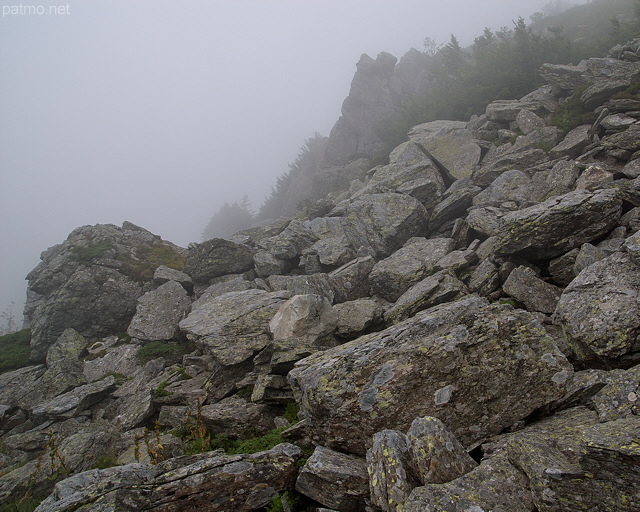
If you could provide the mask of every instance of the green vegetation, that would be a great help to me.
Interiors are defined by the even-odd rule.
[[[286,500],[289,506],[292,511],[298,510],[301,503],[301,497],[296,493],[286,491],[282,494],[276,494],[272,499],[269,505],[265,507],[266,512],[284,512],[284,508],[282,504],[282,496]]]
[[[556,126],[566,133],[579,126],[585,124],[591,124],[596,121],[597,115],[593,112],[588,110],[580,100],[582,94],[585,89],[581,89],[576,91],[553,113],[549,119],[549,124]]]
[[[255,220],[255,216],[251,211],[248,196],[245,195],[240,203],[236,202],[231,203],[225,202],[223,206],[212,216],[202,234],[202,240],[205,241],[214,238],[228,238],[237,232],[241,231],[250,227]]]
[[[625,90],[615,94],[611,97],[614,99],[628,99],[633,100],[640,101],[640,82],[635,82]]]
[[[26,497],[20,500],[0,505],[0,512],[32,512],[35,510],[42,500],[40,499]]]
[[[109,240],[101,240],[101,241],[90,243],[85,247],[75,246],[71,249],[72,253],[71,258],[81,264],[87,266],[92,265],[95,259],[102,258],[106,252],[113,248],[113,243]]]
[[[283,416],[288,420],[290,424],[294,424],[298,422],[298,414],[300,407],[298,403],[294,401],[287,403]]]
[[[160,382],[160,383],[157,387],[154,392],[155,397],[165,397],[173,395],[173,393],[165,390],[168,384],[168,380],[164,380]]]
[[[31,332],[29,328],[23,330],[0,336],[0,373],[6,371],[23,367],[29,365],[30,348]]]
[[[116,466],[118,465],[115,457],[107,455],[102,455],[104,456],[99,457],[92,468],[96,469],[105,469]]]
[[[150,342],[140,347],[136,353],[136,357],[140,364],[145,364],[152,360],[163,356],[165,359],[174,360],[178,359],[182,356],[193,351],[193,346],[190,344],[179,344],[164,342]]]
[[[135,248],[135,253],[131,255],[117,254],[116,259],[122,262],[121,272],[135,281],[142,283],[150,280],[158,266],[163,265],[176,270],[182,270],[184,267],[185,258],[170,246],[163,244],[156,244],[152,245],[143,245]]]

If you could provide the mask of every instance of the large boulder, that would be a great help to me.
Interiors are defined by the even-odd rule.
[[[247,512],[259,509],[267,505],[276,494],[293,486],[296,474],[296,461],[303,455],[299,448],[290,444],[280,444],[268,451],[247,455],[225,455],[217,451],[191,456],[178,457],[156,464],[134,463],[102,470],[92,470],[74,475],[56,485],[53,493],[38,506],[39,512],[106,512],[116,510],[123,512],[133,512],[141,510],[174,511],[189,509],[205,512],[228,510]]]
[[[191,302],[184,287],[178,281],[169,281],[159,286],[156,290],[148,292],[139,299],[135,315],[128,328],[127,332],[131,337],[146,341],[156,341],[171,340],[179,330],[178,325],[183,318]]]
[[[235,365],[243,362],[265,347],[270,341],[269,322],[284,302],[290,298],[291,294],[285,291],[273,292],[252,289],[238,292],[230,292],[214,298],[193,309],[187,317],[179,323],[180,329],[206,353],[211,355],[215,360],[224,365]]]
[[[622,201],[615,190],[600,190],[593,192],[577,190],[562,196],[558,196],[528,208],[506,214],[502,219],[499,236],[494,249],[498,254],[514,254],[535,259],[552,258],[606,234],[615,226],[622,212]]]
[[[587,267],[563,291],[554,314],[555,321],[561,325],[576,359],[583,364],[622,364],[613,362],[624,356],[640,350],[640,306],[638,296],[640,285],[640,269],[627,253],[616,253]]]
[[[503,305],[490,305],[483,299],[471,295],[455,302],[433,308],[380,332],[364,336],[346,344],[311,356],[299,362],[289,374],[289,379],[312,438],[329,444],[331,448],[364,454],[374,433],[387,428],[406,430],[415,417],[426,414],[442,420],[465,445],[480,441],[523,418],[543,405],[562,396],[565,384],[574,371],[552,339],[531,314]]]
[[[247,246],[223,239],[214,238],[190,248],[185,261],[184,270],[196,283],[204,283],[208,284],[211,279],[224,275],[241,273],[253,269],[254,264],[253,259],[254,251]]]
[[[32,359],[38,361],[43,360],[47,349],[67,327],[73,328],[86,337],[100,337],[125,331],[135,313],[138,298],[144,293],[143,283],[151,280],[157,267],[161,265],[181,267],[184,261],[184,250],[133,224],[125,222],[121,228],[113,225],[84,226],[73,231],[66,241],[43,252],[41,256],[42,261],[28,276],[28,300],[25,310],[26,323],[32,327]]]

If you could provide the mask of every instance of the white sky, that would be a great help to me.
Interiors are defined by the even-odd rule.
[[[19,314],[26,289],[25,276],[39,261],[40,251],[63,241],[74,228],[85,224],[133,222],[181,246],[197,240],[210,217],[225,201],[234,202],[247,193],[256,210],[307,139],[317,131],[326,136],[337,119],[361,53],[374,57],[383,50],[400,57],[412,46],[421,49],[425,35],[444,43],[452,32],[466,46],[487,27],[509,26],[520,14],[527,20],[549,0],[207,0],[75,0],[54,2],[1,0],[0,29],[0,312],[13,300]],[[48,14],[50,5],[59,6],[60,15]],[[30,7],[46,14],[29,14]]]

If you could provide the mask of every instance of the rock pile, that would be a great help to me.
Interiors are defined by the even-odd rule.
[[[37,511],[99,511],[260,510],[276,498],[287,508],[286,490],[306,497],[306,510],[411,512],[452,510],[553,511],[637,511],[640,505],[640,101],[619,93],[640,79],[640,41],[635,40],[604,59],[590,59],[577,66],[546,65],[542,71],[549,84],[516,101],[496,101],[467,123],[440,121],[413,127],[408,140],[393,151],[388,164],[375,167],[344,192],[327,197],[323,216],[290,219],[182,250],[133,225],[80,227],[62,244],[48,250],[30,276],[27,318],[33,330],[33,365],[0,375],[1,501],[12,502],[26,495],[47,496]],[[194,453],[194,444],[209,448],[212,434],[245,438],[275,431],[289,442],[253,454]],[[377,60],[361,59],[350,102],[376,80],[393,80],[395,58],[382,54]],[[564,133],[548,121],[574,93],[597,120]],[[296,402],[299,422],[285,418],[285,408]]]

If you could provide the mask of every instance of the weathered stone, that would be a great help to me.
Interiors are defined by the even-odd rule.
[[[485,300],[473,296],[428,310],[378,333],[370,334],[341,346],[313,355],[298,363],[288,376],[312,438],[329,442],[331,447],[364,454],[374,432],[389,428],[406,430],[415,417],[426,414],[440,418],[464,444],[477,442],[525,417],[535,409],[563,395],[565,382],[571,377],[572,369],[551,338],[530,314],[507,306],[489,305]],[[418,394],[411,392],[417,387],[422,391]],[[409,401],[404,400],[409,393],[413,398]]]
[[[333,345],[333,333],[337,325],[337,314],[333,309],[329,300],[324,296],[310,294],[306,295],[296,295],[282,304],[269,323],[269,329],[274,339],[299,338],[304,342]]]
[[[246,434],[261,435],[274,428],[274,413],[268,406],[250,402],[238,397],[234,396],[223,399],[218,403],[201,406],[199,414],[201,415],[203,425],[213,433],[225,434],[234,437],[242,437]],[[192,419],[199,413],[194,407],[191,411]]]
[[[517,254],[535,259],[552,258],[608,233],[615,225],[621,214],[622,203],[615,190],[601,190],[594,192],[579,190],[553,198],[523,210],[509,213],[503,217],[500,233],[495,250],[500,254]]]
[[[532,132],[545,126],[545,121],[540,117],[533,112],[526,109],[522,109],[518,114],[515,120],[519,129],[525,134],[528,134]]]
[[[190,248],[185,261],[184,272],[190,276],[196,283],[208,283],[210,279],[228,274],[241,273],[253,269],[253,259],[254,251],[244,245],[218,238],[214,238]]]
[[[472,177],[473,183],[481,187],[485,187],[489,185],[502,173],[509,170],[525,170],[547,160],[547,155],[542,149],[530,149],[516,153],[509,153],[502,156],[492,162],[489,162],[474,173]]]
[[[576,277],[563,292],[554,315],[555,321],[562,326],[564,332],[577,360],[584,364],[598,360],[605,362],[615,360],[625,355],[640,349],[637,339],[640,332],[640,311],[637,291],[640,286],[640,270],[625,253],[616,253],[589,266]]]
[[[335,305],[333,308],[337,315],[337,323],[335,331],[339,337],[347,338],[362,334],[368,329],[382,321],[383,313],[383,309],[376,301],[369,299],[359,299],[354,301],[350,301]]]
[[[468,207],[471,206],[473,198],[481,189],[476,186],[471,185],[468,187],[459,189],[445,195],[445,198],[434,207],[429,223],[431,229],[436,229],[448,221],[464,215]]]
[[[433,269],[436,262],[454,249],[454,242],[451,238],[433,239],[416,238],[408,240],[404,246],[387,258],[380,261],[374,266],[369,276],[372,294],[376,294],[392,302],[398,299],[405,291],[428,275]]]
[[[193,304],[191,309],[196,309],[207,302],[226,293],[233,292],[239,292],[256,288],[253,284],[242,277],[235,276],[230,279],[226,279],[219,282],[216,282],[207,287]],[[213,281],[217,281],[216,277]]]
[[[464,449],[460,443],[449,431],[441,421],[433,417],[422,417],[414,420],[407,434],[408,443],[414,466],[422,484],[435,484],[449,482],[473,470],[477,465]]]
[[[580,168],[574,161],[560,160],[553,167],[549,172],[545,179],[549,189],[546,194],[546,198],[563,195],[573,190],[576,181],[580,172]]]
[[[420,484],[413,468],[413,463],[406,434],[394,430],[384,430],[374,435],[371,448],[367,452],[366,458],[368,466],[370,493],[373,504],[379,507],[385,512],[395,512],[400,508],[412,490]]]
[[[265,250],[255,252],[253,258],[257,276],[265,278],[274,275],[282,275],[287,273],[291,268],[291,263],[287,260],[278,258],[270,252]]]
[[[568,133],[563,140],[549,151],[550,158],[559,158],[564,157],[575,158],[580,155],[585,148],[591,143],[590,125],[581,125]]]
[[[183,318],[191,303],[186,291],[182,285],[176,281],[169,281],[159,286],[156,290],[148,292],[139,299],[135,315],[132,320],[127,332],[131,337],[146,341],[158,341],[171,340],[179,330],[178,325]]]
[[[434,270],[442,270],[449,269],[455,272],[463,270],[476,263],[478,260],[477,254],[472,250],[468,249],[464,250],[452,251],[438,260],[434,266]]]
[[[635,366],[627,371],[612,377],[610,382],[599,391],[592,399],[601,422],[611,421],[630,416],[640,416],[640,366]]]
[[[474,512],[489,511],[530,512],[534,510],[530,492],[527,488],[527,478],[520,471],[510,464],[506,455],[502,454],[491,457],[486,457],[477,468],[457,479],[444,484],[431,484],[415,488],[405,502],[403,508],[403,512],[421,512],[464,511]]]
[[[329,275],[336,287],[336,302],[343,302],[369,296],[370,284],[369,279],[369,275],[372,269],[375,264],[375,260],[370,256],[365,256],[354,260],[331,272]]]
[[[546,282],[539,278],[531,268],[524,266],[520,266],[512,271],[503,285],[503,290],[512,297],[520,302],[524,303],[529,311],[538,311],[549,314],[554,312],[562,291],[555,286]]]
[[[634,263],[640,266],[640,232],[637,232],[627,238],[624,243],[623,248],[629,255]]]
[[[498,207],[508,201],[513,201],[520,207],[525,207],[530,205],[542,197],[536,197],[539,189],[525,173],[517,170],[512,170],[505,172],[499,176],[486,188],[474,197],[472,203],[474,207],[484,207],[491,206]]]
[[[583,270],[597,261],[599,261],[606,257],[605,252],[589,243],[584,243],[580,248],[575,258],[575,261],[573,267],[573,275],[576,276]]]
[[[604,188],[605,184],[613,182],[613,173],[610,172],[596,165],[592,165],[585,170],[580,176],[576,182],[575,189],[581,189],[594,190],[598,188]]]
[[[66,328],[73,328],[86,337],[102,337],[125,331],[135,313],[137,300],[143,293],[143,282],[150,280],[159,262],[170,261],[172,265],[179,265],[183,260],[184,250],[133,224],[125,222],[121,228],[111,225],[82,226],[73,231],[64,243],[51,248],[42,254],[42,262],[28,275],[30,300],[25,309],[26,323],[32,326],[32,360],[37,361],[43,360],[47,349]]]
[[[425,148],[454,178],[460,178],[469,177],[481,160],[481,148],[473,139],[471,132],[466,128],[466,123],[458,121],[443,121],[439,120],[414,126],[408,133],[409,139]]]
[[[101,470],[93,470],[75,475],[57,484],[52,494],[39,505],[40,512],[104,512],[116,510],[120,512],[133,512],[146,509],[167,512],[182,510],[186,507],[203,512],[214,512],[225,510],[248,512],[259,509],[268,504],[276,493],[292,487],[296,473],[295,464],[302,454],[300,449],[293,445],[284,443],[277,446],[268,451],[247,455],[226,455],[216,452],[174,458],[155,465],[138,463]]]
[[[267,281],[272,291],[285,290],[297,295],[313,294],[325,296],[330,302],[334,302],[336,297],[335,284],[328,274],[322,273],[318,273],[309,275],[270,276]]]
[[[39,404],[31,410],[32,417],[37,421],[42,422],[46,419],[51,419],[62,420],[71,418],[78,415],[89,407],[100,401],[109,393],[115,389],[115,380],[113,376],[109,376],[99,381],[79,386],[68,392],[61,394],[50,400]]]
[[[465,219],[471,229],[489,237],[494,237],[500,233],[501,218],[508,212],[500,208],[490,207],[484,207],[482,208],[473,208],[469,210],[469,213]]]
[[[297,491],[328,507],[344,512],[354,512],[363,509],[365,499],[369,493],[369,483],[366,463],[364,459],[336,452],[319,445],[300,471],[295,487]]]
[[[600,124],[604,129],[614,131],[618,131],[623,130],[634,124],[637,120],[633,117],[621,114],[611,114],[603,118]]]
[[[364,196],[353,202],[349,203],[346,213],[347,223],[345,227],[346,234],[352,245],[358,249],[362,247],[369,248],[376,257],[383,258],[389,255],[400,247],[408,238],[425,234],[428,218],[427,212],[422,204],[412,197],[402,194],[387,193]]]
[[[91,359],[84,361],[83,371],[85,378],[88,382],[99,380],[110,374],[117,374],[125,376],[127,378],[132,377],[140,368],[135,356],[140,347],[139,345],[131,344],[127,344],[108,348],[98,351]],[[98,345],[102,342],[97,342],[93,345]]]
[[[455,275],[450,269],[446,269],[437,272],[414,285],[397,300],[395,305],[385,313],[385,320],[389,323],[396,323],[412,316],[418,312],[443,303],[451,301],[468,294],[468,289]]]
[[[567,285],[577,276],[574,272],[574,267],[577,256],[580,250],[576,248],[551,261],[549,265],[549,271],[554,281],[555,282],[560,285]]]
[[[640,176],[640,158],[635,158],[637,159],[632,160],[625,164],[624,169],[623,167],[622,172],[627,178],[634,179]]]
[[[35,366],[28,366],[0,374],[0,403],[6,406],[16,407],[21,400],[30,390],[34,388],[39,379],[46,370],[45,365],[37,365]]]
[[[188,317],[180,322],[180,329],[184,331],[188,337],[223,365],[232,365],[240,363],[250,358],[270,341],[268,323],[281,305],[291,296],[289,292],[267,292],[260,290],[248,290],[239,292],[231,292],[214,298],[191,311]]]
[[[181,271],[168,267],[164,265],[160,265],[153,274],[154,283],[159,286],[170,281],[177,281],[190,295],[193,291],[193,283],[191,277]]]
[[[500,281],[498,274],[498,268],[489,258],[485,259],[478,265],[469,278],[468,285],[469,289],[472,293],[476,293],[481,296],[486,296],[490,294],[499,287]]]

